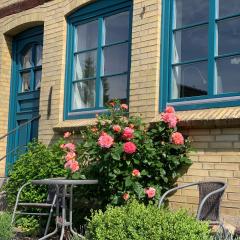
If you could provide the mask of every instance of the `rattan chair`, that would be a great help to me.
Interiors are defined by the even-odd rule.
[[[207,182],[200,182],[183,185],[171,189],[164,193],[162,197],[160,197],[158,206],[160,207],[162,206],[165,199],[168,195],[180,189],[187,188],[193,186],[198,186],[199,192],[199,203],[196,218],[203,221],[205,220],[210,222],[211,225],[220,225],[223,229],[224,230],[222,222],[220,220],[220,205],[221,199],[227,186],[226,183],[218,181],[209,181]]]

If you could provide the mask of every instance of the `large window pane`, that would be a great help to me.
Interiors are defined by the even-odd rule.
[[[236,52],[240,52],[240,27],[239,29],[240,23],[240,18],[233,18],[235,19],[230,19],[218,22],[218,47],[219,55],[229,53]]]
[[[195,63],[178,66],[173,67],[173,71],[172,92],[172,98],[175,99],[185,97],[199,96],[203,95],[207,95],[208,83],[208,68],[207,61],[196,63]]]
[[[197,24],[203,22],[208,21],[209,4],[209,0],[175,0],[175,10],[176,20],[175,27],[177,28],[188,25]]]
[[[175,44],[174,49],[174,61],[175,63],[187,61],[191,60],[195,60],[201,58],[207,58],[208,54],[208,26],[206,25],[207,26],[196,27],[188,29],[176,31],[174,34],[174,40]]]
[[[120,102],[126,102],[127,96],[127,75],[119,75],[121,76],[107,77],[102,78],[102,94],[103,104],[105,104],[111,100],[114,99],[118,99],[122,101]]]
[[[105,44],[107,44],[124,41],[128,40],[129,34],[129,12],[126,12],[118,14],[105,18]]]
[[[219,17],[223,17],[230,16],[235,14],[239,14],[240,12],[240,1],[238,0],[219,0]]]
[[[32,51],[32,47],[31,47],[27,50],[26,50],[22,57],[22,68],[24,69],[29,68],[33,66]]]
[[[89,78],[97,76],[96,75],[96,69],[97,55],[97,51],[88,51],[90,52],[86,52],[78,54],[75,57],[75,80],[81,80],[85,78]]]
[[[108,47],[105,47],[103,52],[104,62],[104,75],[106,75],[120,73],[126,72],[128,69],[128,43],[124,44],[121,44]]]
[[[77,26],[76,31],[76,51],[80,51],[89,49],[96,48],[97,47],[98,37],[98,21],[93,21],[91,22]]]
[[[239,56],[229,57],[221,59],[216,60],[217,70],[217,92],[218,94],[222,93],[239,92],[240,92],[240,80],[239,75],[240,77],[240,54]]]
[[[88,80],[79,82],[73,84],[72,101],[72,109],[74,110],[76,109],[91,108],[95,106],[95,80]]]
[[[25,72],[27,73],[23,73],[21,74],[22,82],[22,89],[21,91],[23,92],[30,91],[30,85],[31,73],[29,72]]]

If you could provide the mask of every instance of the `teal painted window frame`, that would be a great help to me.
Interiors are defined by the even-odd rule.
[[[160,83],[160,98],[159,111],[162,112],[168,104],[169,105],[174,106],[176,110],[189,110],[211,108],[223,107],[240,106],[240,93],[229,93],[215,94],[216,90],[216,60],[225,57],[236,56],[240,56],[240,51],[223,55],[217,55],[216,47],[217,39],[217,23],[224,20],[240,16],[240,13],[222,18],[217,17],[217,0],[209,0],[209,17],[208,22],[204,22],[180,28],[174,29],[174,0],[162,0],[162,12],[161,35],[161,50]],[[208,94],[203,96],[187,97],[175,99],[171,99],[172,71],[172,66],[177,65],[182,65],[188,63],[200,62],[208,59]],[[204,24],[209,24],[208,31],[208,58],[204,59],[200,59],[193,61],[183,62],[179,64],[173,64],[173,52],[173,32],[180,29],[188,29],[197,26],[206,25]]]
[[[112,77],[122,75],[127,75],[128,84],[127,87],[127,101],[129,101],[129,81],[130,77],[131,57],[131,47],[132,13],[132,0],[116,0],[112,1],[106,0],[100,0],[85,6],[81,8],[74,13],[67,17],[67,31],[66,62],[66,66],[64,98],[64,120],[72,119],[91,118],[95,117],[97,113],[101,113],[106,111],[106,108],[100,106],[100,82],[102,77],[101,72],[102,56],[102,49],[107,46],[102,44],[102,40],[103,18],[117,14],[122,12],[129,11],[129,37],[128,41],[118,42],[119,43],[109,44],[112,46],[128,42],[129,55],[128,58],[128,71],[123,73],[107,75],[103,77]],[[96,80],[96,84],[95,89],[96,93],[95,108],[88,108],[73,110],[71,105],[72,97],[72,86],[73,82],[74,66],[74,57],[76,53],[74,50],[75,48],[74,44],[75,34],[76,27],[80,24],[89,22],[94,20],[98,20],[98,45],[96,49],[97,51],[97,59]],[[86,51],[90,51],[90,49]]]

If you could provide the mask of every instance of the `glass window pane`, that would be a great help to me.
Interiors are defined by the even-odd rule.
[[[124,43],[126,44],[121,44],[108,47],[105,47],[103,52],[104,62],[104,75],[114,74],[127,72],[128,70],[128,43]]]
[[[190,64],[186,64],[179,66],[174,66],[173,69],[172,95],[172,98],[175,99],[185,97],[199,96],[203,95],[207,95],[208,83],[208,65],[207,60],[203,62],[194,63]]]
[[[22,57],[22,68],[24,69],[29,68],[33,66],[32,51],[32,47],[31,47],[26,51],[25,51]]]
[[[37,66],[41,66],[42,64],[42,45],[38,45],[36,46],[35,61],[35,65]]]
[[[209,4],[209,0],[175,0],[175,12],[176,18],[175,16],[176,21],[175,26],[176,28],[183,27],[183,26],[197,24],[203,22],[207,22],[208,20]]]
[[[81,80],[85,78],[95,77],[96,75],[96,69],[97,55],[97,51],[93,50],[95,51],[91,51],[78,54],[75,57],[75,80]]]
[[[36,90],[40,89],[41,85],[41,83],[42,71],[41,70],[37,70],[36,72],[35,70],[35,90]]]
[[[30,91],[30,85],[31,73],[29,72],[25,72],[27,73],[23,73],[21,74],[22,80],[22,92]]]
[[[236,52],[240,52],[240,27],[239,29],[240,23],[240,18],[233,18],[235,19],[230,19],[218,22],[218,49],[219,55],[223,54]]]
[[[77,26],[76,31],[76,51],[80,51],[89,49],[96,48],[97,47],[98,37],[98,21],[93,21],[91,22]]]
[[[127,99],[127,75],[119,75],[121,76],[107,77],[102,78],[102,93],[103,105],[104,105],[111,100],[115,99],[119,99],[123,104],[123,102],[125,103]]]
[[[73,84],[72,101],[72,108],[73,110],[77,109],[92,108],[95,106],[95,80],[88,80],[79,82]]]
[[[191,60],[195,60],[201,58],[207,58],[208,56],[208,26],[206,25],[207,26],[196,27],[188,29],[176,31],[174,35],[174,40],[175,44],[174,49],[174,61],[175,63],[187,61]]]
[[[220,19],[222,17],[230,16],[235,14],[239,14],[240,12],[240,1],[238,0],[219,0],[219,15]]]
[[[107,44],[124,41],[128,40],[129,36],[129,12],[126,12],[118,14],[105,18],[105,44]]]
[[[235,56],[233,57],[227,57],[222,59],[218,59],[216,62],[217,68],[217,92],[218,94],[222,93],[239,92],[240,92],[240,82],[239,78],[240,74],[240,56]]]

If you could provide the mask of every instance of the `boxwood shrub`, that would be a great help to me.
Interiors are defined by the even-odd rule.
[[[181,210],[174,212],[164,209],[160,209],[153,205],[147,205],[141,204],[134,200],[130,203],[120,207],[115,207],[109,206],[105,212],[100,211],[93,212],[87,228],[86,239],[91,240],[158,240],[211,240],[210,229],[208,223],[198,221],[193,217],[188,215],[185,210]]]

